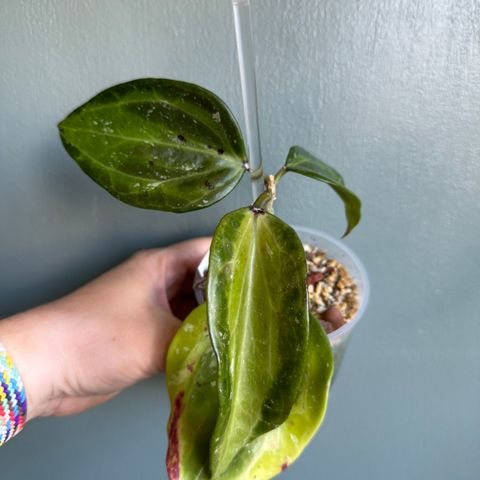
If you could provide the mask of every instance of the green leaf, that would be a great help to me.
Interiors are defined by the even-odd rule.
[[[187,318],[172,342],[167,357],[167,383],[172,406],[172,412],[169,425],[169,447],[167,461],[170,480],[206,480],[211,478],[208,468],[208,441],[213,431],[218,411],[216,388],[217,365],[207,333],[206,307],[202,304]],[[277,428],[261,436],[247,446],[240,449],[229,469],[221,475],[212,478],[220,480],[242,480],[246,478],[269,479],[282,471],[298,457],[321,425],[325,414],[331,377],[333,372],[333,356],[328,339],[317,321],[311,317],[306,368],[304,373],[301,392],[286,421]]]
[[[298,395],[305,366],[308,334],[307,296],[305,287],[306,267],[303,246],[295,231],[278,218],[259,209],[242,208],[226,215],[220,222],[214,235],[209,257],[208,304],[208,319],[210,332],[219,367],[218,384],[219,414],[211,445],[211,470],[214,477],[225,471],[241,448],[261,435],[277,427],[286,420]]]
[[[112,87],[100,93],[74,111],[59,124],[60,135],[65,148],[86,174],[117,198],[133,206],[176,212],[191,211],[209,206],[223,198],[237,185],[245,171],[246,154],[244,144],[238,124],[222,100],[208,90],[193,84],[165,79],[147,79],[135,80]]]
[[[167,356],[167,366],[166,370],[167,384],[171,405],[171,412],[168,428],[169,444],[167,454],[167,470],[170,480],[188,480],[208,478],[209,445],[215,424],[218,410],[217,389],[217,362],[212,348],[207,326],[206,304],[201,304],[185,320],[170,345]]]
[[[346,219],[347,219],[347,228],[343,236],[348,235],[359,222],[361,217],[361,201],[355,194],[346,187],[343,179],[339,172],[321,160],[317,158],[301,147],[297,146],[292,146],[289,151],[285,165],[286,170],[294,172],[310,177],[328,184],[337,193],[344,203]]]
[[[319,323],[314,317],[310,317],[310,328],[307,355],[307,361],[300,394],[285,422],[275,429],[258,438],[253,444],[243,448],[221,480],[239,479],[246,479],[267,480],[282,472],[296,460],[310,441],[322,423],[326,412],[330,383],[333,373],[333,356],[329,340]]]

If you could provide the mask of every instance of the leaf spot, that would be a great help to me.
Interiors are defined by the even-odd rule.
[[[185,137],[181,134],[180,133],[177,137],[179,141],[185,143],[186,141]]]
[[[224,150],[223,149],[219,149],[218,148],[217,153],[220,155],[224,154]]]

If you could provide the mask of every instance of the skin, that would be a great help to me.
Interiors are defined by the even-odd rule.
[[[210,238],[201,238],[177,244],[167,248],[141,251],[123,263],[74,292],[58,300],[0,321],[0,339],[16,363],[25,386],[28,410],[27,422],[35,417],[72,415],[87,410],[108,400],[127,387],[164,370],[167,348],[183,319],[195,305],[192,289],[194,271],[210,246]]]

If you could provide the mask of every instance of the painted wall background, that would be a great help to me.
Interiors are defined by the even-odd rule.
[[[480,0],[258,0],[253,7],[258,69],[261,126],[266,171],[279,167],[291,144],[301,144],[336,165],[364,201],[364,221],[347,241],[363,259],[370,273],[373,294],[368,314],[356,331],[333,391],[326,423],[300,461],[281,477],[287,479],[444,479],[471,480],[480,477],[480,292]],[[137,210],[117,202],[83,175],[61,148],[55,125],[74,107],[109,85],[141,76],[164,76],[200,83],[223,97],[241,119],[241,106],[231,10],[229,0],[40,0],[1,0],[0,17],[0,318],[69,292],[137,250],[211,232],[223,212],[250,201],[248,181],[223,203],[198,214],[177,215]],[[16,439],[0,450],[1,479],[29,479],[164,478],[165,426],[169,408],[162,376],[129,390],[108,405],[74,418],[36,420]],[[343,230],[342,208],[334,195],[307,179],[290,178],[281,185],[277,211],[284,219],[340,235]]]

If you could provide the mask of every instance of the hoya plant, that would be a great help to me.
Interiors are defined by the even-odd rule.
[[[360,200],[347,188],[339,172],[296,145],[289,150],[285,163],[274,176],[267,177],[265,190],[254,203],[226,214],[216,228],[210,250],[206,303],[197,307],[184,321],[168,350],[166,375],[171,405],[168,433],[167,472],[171,480],[233,479],[269,479],[282,471],[298,457],[323,421],[333,369],[333,357],[328,339],[317,320],[309,315],[304,248],[295,230],[273,214],[276,185],[288,171],[313,178],[329,185],[344,202],[348,234],[360,220]],[[68,152],[86,174],[115,197],[132,206],[174,212],[184,212],[206,208],[222,199],[232,191],[249,169],[249,161],[241,131],[236,120],[223,101],[211,92],[194,84],[165,79],[139,79],[108,88],[68,115],[59,125],[62,142]]]

